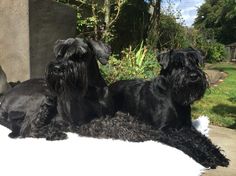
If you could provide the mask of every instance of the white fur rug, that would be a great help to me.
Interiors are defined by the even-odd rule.
[[[69,139],[62,141],[47,141],[44,139],[33,139],[29,138],[23,139],[11,139],[7,136],[10,131],[7,128],[0,126],[0,175],[5,176],[74,176],[155,176],[198,176],[204,172],[205,168],[186,155],[182,152],[176,149],[157,142],[150,141],[139,143],[134,143],[115,140],[99,139],[80,137],[75,134],[69,133]],[[193,122],[193,123],[199,131],[207,135],[209,122],[208,117],[202,116]]]

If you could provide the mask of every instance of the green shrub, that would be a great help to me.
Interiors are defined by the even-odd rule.
[[[122,55],[120,60],[117,55],[112,55],[110,59],[108,64],[104,66],[101,66],[101,72],[109,84],[118,80],[132,79],[137,78],[150,79],[154,77],[158,74],[159,68],[156,58],[156,53],[150,50],[149,50],[141,43],[139,47],[132,49],[132,47],[130,47],[122,51]]]
[[[226,56],[226,50],[224,45],[216,42],[212,42],[214,43],[210,43],[208,47],[206,59],[208,60],[206,61],[212,63],[219,62],[220,62],[224,60]]]
[[[210,63],[214,63],[224,61],[226,57],[227,54],[225,46],[222,44],[213,40],[209,40],[205,38],[202,34],[197,31],[194,37],[195,38],[194,41],[195,41],[192,45],[192,46],[202,50],[204,54],[206,57],[206,61]]]
[[[199,30],[193,29],[189,28],[191,29],[187,29],[186,32],[187,38],[189,38],[189,46],[191,46],[195,48],[200,49],[206,57],[206,61],[210,63],[214,63],[224,61],[226,57],[227,59],[227,54],[226,49],[224,45],[218,42],[213,39],[207,39],[204,33],[200,32]]]

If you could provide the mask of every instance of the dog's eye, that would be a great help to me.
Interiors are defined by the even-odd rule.
[[[74,61],[84,61],[86,57],[85,58],[85,54],[73,54],[69,59],[69,60]]]
[[[75,55],[73,55],[68,59],[74,61],[78,59],[77,56],[78,58],[78,56],[74,54]]]
[[[173,67],[176,68],[181,68],[183,66],[182,59],[179,60],[173,63]]]

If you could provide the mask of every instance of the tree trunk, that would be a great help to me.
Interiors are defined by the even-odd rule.
[[[105,15],[104,19],[106,28],[107,28],[110,22],[110,0],[104,0],[104,3]]]
[[[110,0],[104,0],[104,7],[105,11],[104,16],[104,22],[105,22],[104,26],[104,30],[102,36],[103,34],[102,38],[106,41],[109,39],[107,37],[108,33],[107,35],[110,25],[109,27],[110,21],[110,7],[111,5]]]
[[[92,4],[92,13],[93,17],[95,17],[96,22],[95,20],[94,31],[94,36],[95,40],[98,40],[99,36],[98,35],[98,30],[97,17],[96,8],[96,4]]]
[[[160,16],[161,4],[161,0],[151,0],[150,11],[152,7],[153,9],[153,13],[151,14],[150,23],[148,28],[147,43],[149,47],[153,48],[157,48],[157,43],[159,38],[160,28]]]

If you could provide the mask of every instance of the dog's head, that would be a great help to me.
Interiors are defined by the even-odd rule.
[[[83,95],[86,93],[87,87],[89,82],[89,78],[93,77],[88,75],[90,73],[89,68],[92,64],[97,66],[96,60],[100,60],[101,64],[106,64],[111,53],[110,47],[103,43],[99,41],[94,41],[90,39],[87,40],[79,38],[70,38],[66,40],[58,40],[55,45],[54,50],[55,55],[56,59],[48,64],[46,71],[46,80],[49,87],[52,91],[56,93],[60,93],[66,91],[71,91],[75,90]],[[92,74],[100,74],[98,69]]]
[[[161,66],[161,70],[160,74],[168,78],[170,82],[172,91],[172,95],[175,101],[183,105],[187,105],[193,103],[194,101],[199,99],[203,96],[208,85],[206,77],[204,72],[202,71],[201,66],[203,63],[203,57],[199,51],[192,48],[187,48],[185,49],[177,49],[167,52],[159,54],[157,58],[159,63]]]

